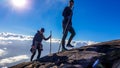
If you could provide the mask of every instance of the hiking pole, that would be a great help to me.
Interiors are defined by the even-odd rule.
[[[69,24],[71,17],[72,14],[70,14],[70,18],[68,19],[67,24],[63,33],[63,37],[64,36]],[[62,39],[59,46],[58,53],[59,53],[62,43]]]
[[[51,44],[52,32],[51,30],[50,33],[51,36],[50,41],[50,55],[51,53],[52,48]]]

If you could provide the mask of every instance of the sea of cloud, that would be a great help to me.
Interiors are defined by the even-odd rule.
[[[0,33],[0,68],[6,68],[17,64],[22,62],[26,62],[30,61],[31,52],[30,51],[31,46],[32,42],[32,38],[34,37],[22,35],[9,33]],[[41,56],[42,57],[49,54],[50,50],[50,40],[46,41],[44,41],[42,42],[43,46],[43,50]],[[72,43],[75,47],[76,48],[83,46],[94,44],[97,42],[89,41],[72,41]],[[60,41],[62,40],[58,39],[52,39],[51,43],[52,45],[52,53],[53,53],[57,52],[60,44]],[[36,56],[33,58],[36,59],[37,53]]]

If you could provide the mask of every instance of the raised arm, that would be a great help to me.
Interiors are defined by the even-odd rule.
[[[46,39],[44,35],[42,35],[43,39],[46,40],[50,39],[51,37],[51,35],[47,38]]]

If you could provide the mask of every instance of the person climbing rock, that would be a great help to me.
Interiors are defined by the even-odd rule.
[[[45,30],[43,29],[45,28],[40,28],[42,29],[38,30],[33,39],[33,41],[32,46],[30,50],[32,53],[30,61],[32,61],[36,53],[36,50],[38,50],[38,53],[37,60],[40,58],[41,52],[43,49],[42,40],[44,40],[42,39],[47,40],[51,38],[51,34],[48,38],[45,38],[44,34],[43,34]]]
[[[71,35],[68,41],[67,46],[68,47],[74,47],[74,46],[70,44],[72,40],[75,35],[75,31],[73,27],[72,26],[72,20],[73,12],[72,7],[73,9],[74,1],[72,0],[69,1],[69,6],[65,7],[65,9],[63,11],[62,15],[64,18],[62,23],[63,31],[62,44],[62,50],[67,50],[67,48],[65,48],[65,40],[69,31],[71,33]]]

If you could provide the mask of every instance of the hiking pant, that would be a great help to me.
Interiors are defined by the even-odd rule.
[[[75,32],[72,26],[68,26],[66,29],[66,25],[63,25],[63,31],[62,44],[62,48],[65,48],[65,40],[69,31],[71,33],[71,35],[68,41],[68,44],[70,44],[72,40],[75,35]]]
[[[35,46],[34,44],[35,48],[34,52],[33,52],[30,60],[32,61],[36,53],[36,50],[38,50],[38,51],[37,59],[39,59],[41,55],[41,51],[43,50],[42,45],[43,44],[38,43],[40,42],[35,41]]]

